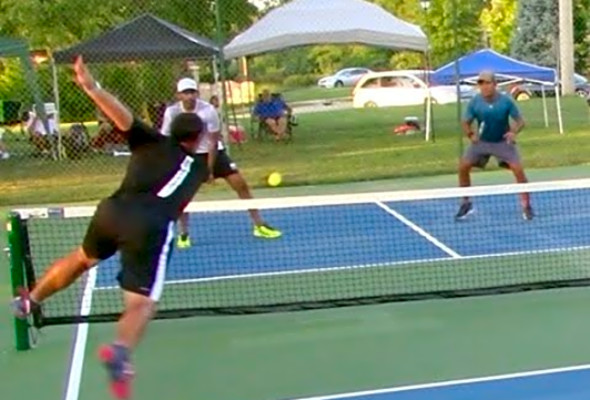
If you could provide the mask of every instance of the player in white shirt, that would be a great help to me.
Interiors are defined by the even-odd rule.
[[[227,154],[221,136],[221,123],[216,109],[209,103],[199,99],[198,87],[195,80],[188,78],[178,80],[177,87],[177,102],[167,107],[165,111],[161,130],[164,135],[170,135],[170,125],[175,116],[184,112],[194,112],[201,118],[205,125],[206,131],[196,152],[198,156],[206,157],[210,173],[208,181],[212,182],[218,178],[224,178],[241,199],[251,199],[252,195],[246,182],[235,164]],[[281,232],[265,223],[257,210],[249,210],[254,225],[253,232],[254,236],[269,239],[281,237]],[[177,244],[179,248],[186,248],[190,246],[190,241],[188,225],[188,214],[184,213],[179,220],[179,228],[180,232]]]

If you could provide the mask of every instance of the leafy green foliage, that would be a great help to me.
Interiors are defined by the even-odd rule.
[[[216,40],[223,39],[216,34],[215,0],[54,0],[50,1],[28,0],[1,0],[0,5],[0,35],[27,38],[32,48],[61,49],[91,38],[137,16],[148,13],[169,21],[197,34]],[[137,111],[142,111],[146,103],[158,102],[170,98],[173,91],[173,82],[181,75],[188,74],[183,60],[167,60],[167,61],[137,65],[115,65],[94,67],[100,75],[101,79],[109,88],[113,89]],[[93,115],[93,111],[88,101],[71,82],[71,73],[67,67],[60,67],[58,75],[62,121],[76,120]],[[259,11],[246,0],[224,0],[220,2],[221,24],[226,39],[243,30],[251,24]],[[18,99],[29,104],[32,100],[23,83],[22,72],[18,64],[10,62],[0,77],[1,86],[0,93],[3,98]],[[38,68],[44,93],[44,101],[52,101],[52,74],[45,63]],[[210,75],[210,63],[205,61],[201,67],[204,73]]]
[[[575,69],[578,73],[587,74],[588,72],[588,63],[590,56],[590,29],[589,25],[590,21],[590,0],[575,0],[573,13],[574,23],[575,62]]]
[[[517,27],[511,48],[512,56],[522,60],[541,65],[555,67],[557,59],[557,48],[555,44],[558,39],[558,3],[554,0],[520,0],[517,17]]]
[[[457,57],[482,47],[482,30],[478,22],[481,11],[483,7],[483,2],[455,0],[433,0],[427,17],[425,26],[431,42],[432,52],[432,56],[434,65],[440,65],[451,61]]]
[[[480,23],[489,46],[493,49],[501,53],[505,54],[509,52],[515,25],[516,8],[517,4],[517,0],[491,0],[488,4],[482,11],[480,17]]]

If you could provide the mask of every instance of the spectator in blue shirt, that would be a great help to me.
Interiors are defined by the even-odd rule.
[[[253,111],[255,116],[265,123],[269,128],[271,132],[275,135],[276,140],[280,140],[285,136],[287,125],[289,108],[281,98],[276,96],[273,97],[268,90],[264,90],[260,98]]]
[[[524,126],[524,121],[513,99],[507,95],[498,92],[496,80],[494,73],[489,71],[480,72],[477,83],[480,91],[469,103],[462,122],[462,128],[471,142],[460,162],[459,169],[459,182],[460,186],[466,187],[471,185],[470,172],[473,166],[483,168],[491,156],[495,157],[501,165],[510,169],[513,173],[518,183],[526,183],[527,179],[520,158],[515,139]],[[524,220],[530,220],[534,216],[528,192],[521,194],[522,213]],[[463,219],[473,211],[473,207],[469,198],[465,196],[455,219]],[[472,130],[472,125],[476,120],[478,128],[476,133]]]

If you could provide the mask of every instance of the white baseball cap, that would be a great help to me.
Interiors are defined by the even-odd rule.
[[[183,78],[178,81],[177,86],[177,91],[178,93],[182,92],[186,90],[198,90],[198,88],[197,84],[195,80],[190,78]]]

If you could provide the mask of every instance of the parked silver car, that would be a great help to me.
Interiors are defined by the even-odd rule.
[[[372,71],[366,68],[347,68],[341,70],[337,72],[333,75],[321,78],[318,82],[318,86],[327,88],[342,87],[347,86],[351,87],[355,85],[360,79],[364,75]]]

